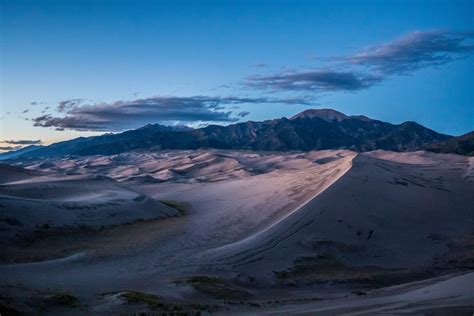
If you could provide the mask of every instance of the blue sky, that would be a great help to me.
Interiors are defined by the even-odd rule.
[[[44,143],[107,132],[114,132],[151,123],[180,124],[199,126],[211,123],[224,124],[248,120],[260,120],[292,115],[306,108],[333,108],[348,114],[359,114],[394,123],[412,120],[443,133],[458,135],[474,129],[474,1],[135,1],[43,1],[1,0],[1,85],[0,141],[40,140]],[[22,145],[3,141],[0,149],[16,148]]]

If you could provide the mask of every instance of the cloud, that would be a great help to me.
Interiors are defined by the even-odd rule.
[[[353,55],[341,58],[351,64],[368,66],[374,70],[386,75],[401,74],[408,74],[419,69],[424,68],[442,65],[462,58],[474,52],[474,45],[468,41],[474,38],[474,33],[466,33],[443,31],[416,31],[407,34],[395,40],[366,48]]]
[[[65,116],[57,117],[47,114],[32,119],[34,126],[52,127],[58,130],[68,129],[82,131],[120,131],[140,127],[149,123],[173,124],[177,122],[184,124],[200,122],[218,122],[222,123],[239,121],[240,116],[231,110],[226,110],[226,106],[234,106],[242,104],[282,103],[295,104],[309,104],[310,100],[306,98],[275,99],[265,98],[214,97],[204,96],[194,96],[190,97],[156,97],[126,101],[118,101],[110,103],[99,103],[91,105],[83,104],[71,106],[70,100],[58,104],[58,112],[65,111]]]
[[[289,72],[267,76],[256,76],[248,77],[244,83],[247,87],[251,87],[261,89],[277,91],[281,90],[292,91],[308,91],[317,92],[340,91],[353,91],[366,89],[379,83],[383,78],[380,76],[373,74],[360,73],[348,71],[338,71],[337,70],[312,70],[296,72]]]
[[[40,144],[43,142],[40,140],[6,140],[1,142],[13,145],[29,145]]]
[[[0,146],[0,150],[4,151],[8,151],[17,150],[22,148],[22,146]]]
[[[340,57],[333,57],[329,60],[336,60],[342,63],[324,68],[284,72],[271,75],[253,76],[246,78],[243,84],[247,87],[275,92],[282,91],[305,91],[314,93],[363,90],[379,84],[384,80],[395,75],[406,75],[423,68],[440,66],[466,57],[474,52],[474,32],[428,31],[414,31],[392,41],[368,47],[352,55]]]
[[[65,112],[78,106],[83,102],[83,99],[68,99],[70,100],[61,101],[56,109],[60,112]]]
[[[31,104],[30,105],[34,106],[39,105],[43,105],[47,103],[45,102],[37,101],[33,101],[29,103]]]

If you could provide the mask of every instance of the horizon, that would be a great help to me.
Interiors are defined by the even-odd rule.
[[[471,87],[474,82],[474,22],[471,16],[474,6],[471,1],[411,2],[409,6],[396,1],[379,4],[372,2],[363,5],[348,1],[310,3],[305,1],[289,2],[190,2],[144,1],[137,5],[130,1],[111,2],[77,1],[5,1],[1,2],[2,49],[0,152],[14,151],[32,144],[48,144],[71,139],[135,129],[147,124],[176,125],[199,127],[289,117],[310,108],[330,108],[348,115],[362,115],[393,124],[413,121],[440,133],[458,136],[474,130],[474,92]]]

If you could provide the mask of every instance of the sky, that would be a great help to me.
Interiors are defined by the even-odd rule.
[[[262,120],[290,116],[309,108],[332,108],[349,115],[362,115],[396,124],[406,121],[414,121],[442,133],[458,136],[474,129],[474,1],[177,1],[134,1],[88,0],[49,1],[0,0],[0,151],[12,150],[33,144],[47,144],[72,138],[126,130],[152,123],[198,127],[210,124],[229,124],[250,120]]]

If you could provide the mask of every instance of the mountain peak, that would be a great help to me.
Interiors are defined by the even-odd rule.
[[[148,124],[141,127],[136,130],[140,130],[144,131],[145,130],[161,132],[164,131],[187,131],[192,130],[192,128],[182,125],[176,125],[172,126],[157,124],[159,123],[156,123],[152,124]]]
[[[319,118],[329,122],[336,120],[336,121],[340,121],[349,118],[345,114],[332,109],[309,109],[304,111],[297,114],[290,118],[291,120],[299,118],[308,118],[310,119],[315,118]]]
[[[299,118],[306,118],[310,119],[315,118],[319,118],[328,122],[337,121],[342,121],[348,119],[355,119],[363,121],[372,121],[371,119],[363,115],[353,115],[349,116],[341,112],[331,109],[309,109],[304,111],[297,114],[289,119],[292,120]]]

